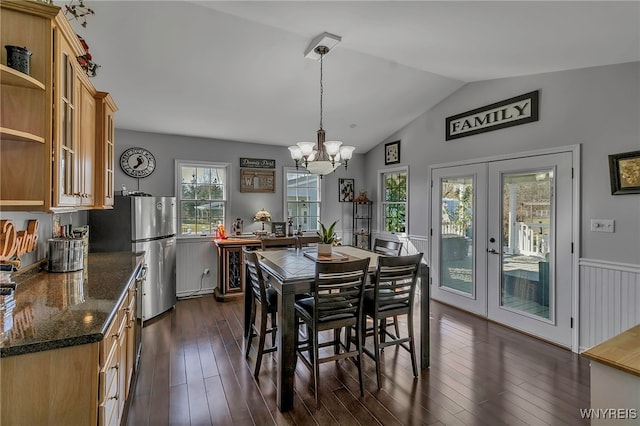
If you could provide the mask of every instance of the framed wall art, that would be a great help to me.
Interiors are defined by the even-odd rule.
[[[241,175],[240,179],[241,183],[240,188],[240,192],[267,193],[275,193],[275,170],[253,169],[241,169]]]
[[[286,235],[286,222],[272,222],[271,225],[271,231],[274,235],[276,237],[285,237]]]
[[[629,152],[609,155],[609,163],[611,190],[612,195],[631,194],[640,194],[640,151]]]
[[[386,143],[384,149],[385,161],[385,165],[395,164],[400,163],[400,141],[396,141],[394,142]]]
[[[339,181],[339,202],[354,202],[354,179],[340,178]]]

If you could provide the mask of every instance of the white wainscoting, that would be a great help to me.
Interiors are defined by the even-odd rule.
[[[204,294],[208,294],[213,293],[217,280],[217,273],[218,273],[216,249],[212,238],[206,237],[198,238],[182,238],[177,240],[177,244],[176,275],[177,275],[176,294],[178,298],[182,298]],[[202,275],[206,267],[210,271],[208,275]]]
[[[580,277],[580,352],[600,343],[640,323],[640,265],[627,264],[587,259],[579,259]]]
[[[421,252],[423,253],[423,260],[428,263],[429,247],[429,240],[426,236],[398,234],[384,234],[374,231],[372,234],[372,245],[376,238],[388,240],[395,240],[403,242],[403,245],[401,254],[404,255],[413,254]]]

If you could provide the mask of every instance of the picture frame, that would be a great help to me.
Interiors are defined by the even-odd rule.
[[[339,202],[354,202],[354,179],[346,178],[339,178]]]
[[[385,144],[384,151],[385,165],[395,164],[400,163],[400,140],[391,142]]]
[[[611,195],[636,194],[640,194],[640,151],[634,151],[609,155],[609,164],[611,191]]]
[[[275,170],[257,169],[241,169],[240,174],[240,192],[247,193],[275,193]]]
[[[285,237],[286,235],[286,222],[271,222],[271,231],[274,235],[276,237]]]

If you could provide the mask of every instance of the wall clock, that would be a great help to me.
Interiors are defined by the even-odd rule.
[[[136,178],[144,178],[149,176],[155,170],[156,164],[155,158],[151,152],[143,148],[135,147],[124,150],[120,158],[120,165],[123,172],[129,176]]]
[[[386,143],[384,152],[385,156],[385,165],[400,163],[400,141],[396,141],[394,142]]]

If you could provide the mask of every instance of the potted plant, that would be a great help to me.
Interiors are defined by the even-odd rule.
[[[334,228],[338,221],[339,220],[335,220],[328,228],[320,222],[321,227],[321,231],[318,231],[317,234],[320,238],[320,241],[317,246],[317,251],[318,255],[326,256],[330,256],[332,252],[332,245],[336,239],[336,235],[334,231]]]

